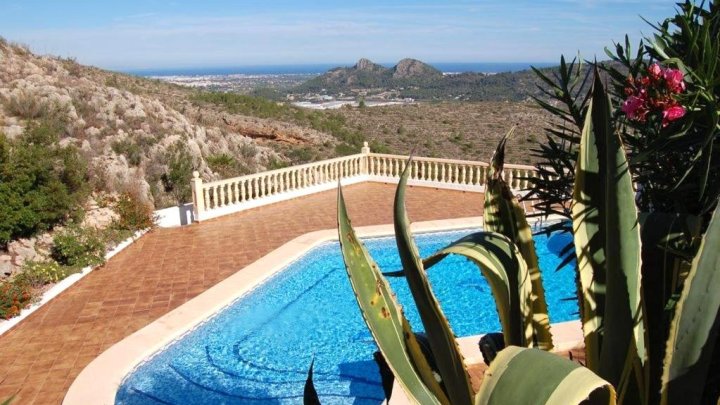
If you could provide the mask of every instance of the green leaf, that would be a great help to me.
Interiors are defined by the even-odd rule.
[[[514,243],[503,235],[492,232],[477,232],[469,235],[458,240],[427,258],[424,263],[428,269],[439,262],[450,254],[458,254],[466,257],[475,263],[489,283],[497,308],[506,345],[515,345],[528,347],[532,345],[532,318],[530,308],[532,304],[532,290],[526,263],[521,257],[520,253]]]
[[[720,205],[715,210],[708,228],[684,285],[682,293],[675,309],[675,315],[671,323],[669,337],[667,343],[662,381],[662,404],[689,403],[700,403],[714,346],[718,333],[718,316],[720,308],[720,248]]]
[[[596,68],[591,100],[583,129],[577,165],[572,209],[575,242],[582,293],[581,317],[584,330],[588,367],[617,386],[627,372],[628,364],[644,364],[646,358],[644,325],[641,297],[641,280],[640,235],[631,176],[619,136],[614,129],[610,101]],[[635,352],[631,357],[627,355],[628,351]]]
[[[640,214],[640,223],[642,246],[642,283],[644,294],[645,315],[648,339],[648,403],[659,403],[663,361],[672,312],[668,307],[668,302],[681,292],[677,285],[682,285],[682,274],[687,273],[697,248],[695,241],[700,239],[701,218],[696,216],[654,212]]]
[[[341,188],[338,188],[338,224],[340,244],[348,275],[363,317],[375,341],[396,378],[410,399],[422,404],[450,404],[435,378],[426,359],[422,353],[417,341],[403,312],[387,282],[383,277],[378,267],[356,235],[349,219]]]
[[[473,392],[470,377],[465,366],[463,357],[458,344],[447,320],[444,315],[428,281],[422,261],[419,256],[417,247],[411,235],[410,225],[405,206],[405,192],[412,159],[410,157],[403,171],[396,192],[394,204],[394,223],[397,246],[404,270],[406,278],[425,329],[428,341],[449,399],[454,405],[472,404]]]
[[[303,401],[304,405],[320,405],[319,397],[314,386],[313,379],[313,375],[314,359],[313,359],[309,368],[307,377],[304,389]]]
[[[514,126],[501,140],[492,159],[485,192],[484,221],[485,230],[505,235],[517,245],[521,254],[527,265],[531,281],[533,296],[531,310],[533,333],[533,340],[539,348],[549,351],[553,349],[552,337],[543,284],[531,229],[526,219],[524,211],[502,177],[504,162],[504,151],[506,142],[514,130]]]
[[[613,386],[586,368],[574,362],[541,350],[515,347],[508,347],[500,352],[486,372],[484,379],[476,398],[475,405],[505,405],[509,404],[538,405],[573,405],[582,403],[589,405],[612,405],[616,403],[616,395]]]

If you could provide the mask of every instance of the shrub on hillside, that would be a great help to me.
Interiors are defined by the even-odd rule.
[[[167,162],[168,169],[166,173],[162,174],[161,179],[165,192],[172,194],[178,204],[188,202],[191,198],[190,181],[192,177],[192,172],[194,168],[194,159],[183,143],[178,141],[169,148],[165,154],[165,158]]]
[[[136,231],[154,227],[153,208],[148,204],[143,202],[136,194],[130,193],[123,193],[118,200],[115,207],[116,212],[120,217],[114,221],[112,228],[120,230]]]
[[[220,154],[213,154],[206,157],[206,161],[210,169],[222,178],[230,178],[242,175],[248,172],[247,167],[244,165],[231,155],[226,153],[222,153]]]
[[[136,143],[129,140],[123,140],[121,141],[117,141],[112,143],[112,149],[116,154],[125,156],[129,164],[133,166],[137,166],[141,163],[142,157],[143,152],[140,146]]]
[[[105,243],[99,231],[92,229],[85,229],[74,226],[68,228],[56,235],[53,239],[53,246],[51,252],[52,258],[62,265],[76,268],[80,268],[104,263]]]
[[[57,145],[58,130],[55,126],[45,123],[34,123],[29,126],[21,137],[12,141],[0,133],[0,245],[4,245],[12,239],[31,236],[37,232],[49,229],[53,226],[69,218],[79,219],[82,214],[81,204],[88,195],[88,174],[86,164],[75,147],[61,147]]]
[[[0,283],[0,318],[5,319],[9,319],[19,314],[21,310],[29,304],[32,298],[30,286],[26,283],[19,280],[17,281],[13,280]]]
[[[16,281],[26,282],[31,287],[38,288],[51,283],[55,283],[65,278],[73,272],[73,269],[66,266],[62,266],[54,261],[28,261],[23,264],[21,273],[16,276]]]

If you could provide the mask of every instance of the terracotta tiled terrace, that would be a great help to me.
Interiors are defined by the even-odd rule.
[[[147,234],[112,259],[103,267],[94,271],[0,337],[0,400],[16,393],[14,404],[60,404],[66,392],[80,371],[104,350],[283,244],[304,233],[336,227],[336,191],[330,191],[246,211],[182,228],[157,229]],[[407,197],[409,216],[415,221],[477,216],[482,214],[482,194],[411,187]],[[363,183],[345,188],[345,197],[355,226],[392,223],[392,203],[395,186],[375,183]]]

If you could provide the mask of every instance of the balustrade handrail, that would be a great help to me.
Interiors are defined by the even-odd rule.
[[[363,154],[355,154],[318,161],[301,164],[283,168],[270,170],[256,173],[218,180],[203,182],[204,186],[209,187],[222,185],[231,182],[246,180],[251,180],[257,178],[297,171],[307,168],[314,168],[325,164],[340,163],[349,160],[355,159],[364,156]]]
[[[432,162],[452,164],[472,165],[479,166],[489,166],[488,162],[478,161],[474,161],[454,159],[435,158],[429,157],[413,156],[413,160],[418,161]],[[386,154],[376,153],[370,153],[369,156],[372,157],[394,159],[403,159],[407,160],[409,156],[403,155]]]
[[[191,184],[195,219],[199,220],[277,201],[328,189],[340,179],[356,179],[352,181],[393,179],[399,177],[406,164],[408,156],[378,153],[371,153],[366,142],[361,153],[230,178],[205,182],[199,176],[199,172],[194,172]],[[417,184],[471,191],[482,191],[489,166],[488,162],[426,157],[414,157],[411,180]],[[506,180],[514,190],[526,188],[528,175],[537,169],[531,165],[505,164],[504,168]]]

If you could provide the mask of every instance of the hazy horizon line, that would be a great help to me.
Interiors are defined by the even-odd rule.
[[[275,68],[289,69],[296,68],[321,68],[325,70],[338,67],[344,68],[354,66],[358,60],[351,62],[312,62],[298,63],[236,64],[228,64],[204,66],[152,67],[109,69],[124,73],[140,75],[156,72],[208,72],[224,70],[251,70]],[[493,66],[502,67],[513,66],[518,67],[525,66],[529,67],[532,66],[545,67],[559,65],[559,61],[500,61],[484,62],[480,61],[468,62],[444,61],[433,61],[429,62],[421,61],[434,67],[438,65],[441,67],[452,65],[458,66]],[[385,67],[394,67],[398,62],[377,62],[373,62]],[[224,74],[233,74],[231,73],[221,73]],[[214,73],[205,73],[209,75]]]

